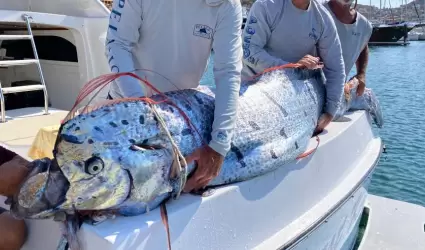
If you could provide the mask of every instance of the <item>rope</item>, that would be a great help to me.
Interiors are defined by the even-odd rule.
[[[318,135],[314,136],[316,137],[316,141],[317,141],[316,147],[299,155],[296,159],[297,160],[305,158],[310,155],[317,150],[318,147],[320,143],[320,139]]]
[[[170,132],[167,127],[165,122],[161,116],[158,112],[155,106],[151,104],[151,107],[154,114],[157,119],[160,126],[165,133],[168,138],[169,139],[173,149],[173,162],[171,172],[174,173],[178,173],[177,178],[179,178],[179,186],[175,199],[178,199],[181,193],[182,192],[187,179],[187,163],[184,156],[183,155],[174,141]],[[183,162],[183,166],[182,167],[181,161]]]
[[[163,202],[160,207],[160,212],[162,221],[164,226],[166,230],[167,238],[167,242],[168,250],[171,250],[171,239],[169,226],[169,222],[168,215],[165,202]]]

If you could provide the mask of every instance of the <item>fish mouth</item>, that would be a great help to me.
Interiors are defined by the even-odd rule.
[[[42,158],[29,163],[32,170],[22,184],[18,192],[11,198],[10,211],[12,215],[16,218],[24,219],[29,218],[35,219],[52,217],[55,213],[59,206],[65,202],[67,192],[70,186],[69,182],[60,169],[55,159]]]

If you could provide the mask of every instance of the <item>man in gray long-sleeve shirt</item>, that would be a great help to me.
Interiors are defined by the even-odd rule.
[[[208,144],[198,149],[186,158],[188,162],[197,161],[197,167],[193,176],[189,178],[185,187],[185,191],[197,190],[207,185],[220,171],[224,158],[229,150],[237,116],[237,109],[241,77],[242,61],[241,33],[242,17],[242,8],[239,0],[204,0],[200,1],[186,0],[114,0],[111,13],[106,45],[106,54],[110,68],[112,72],[135,72],[146,78],[158,89],[163,92],[197,87],[207,65],[211,50],[214,49],[214,74],[216,86],[214,118],[212,126],[211,140]],[[130,97],[150,96],[153,92],[147,88],[143,88],[138,80],[128,77],[122,77],[113,83],[109,93],[111,99]],[[147,69],[141,71],[136,69]]]
[[[244,63],[242,74],[243,79],[251,77],[268,68],[285,64],[298,62],[308,68],[315,68],[323,66],[323,70],[327,81],[326,86],[327,95],[325,113],[319,120],[316,131],[320,132],[331,122],[343,98],[343,90],[345,79],[345,71],[340,42],[334,22],[325,7],[313,0],[257,0],[252,6],[246,22],[243,35]],[[324,65],[320,64],[319,59],[323,60]]]

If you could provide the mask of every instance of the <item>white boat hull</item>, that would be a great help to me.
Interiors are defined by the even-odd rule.
[[[418,41],[419,39],[419,34],[415,33],[409,33],[408,36],[408,40],[411,41]]]
[[[304,250],[309,249],[314,250],[318,249],[327,250],[332,249],[349,250],[353,249],[353,246],[356,240],[360,220],[368,194],[367,190],[371,179],[371,173],[367,178],[339,207],[325,219],[321,221],[317,227],[309,233],[308,237],[306,237],[293,247],[283,247],[278,249],[285,249]]]

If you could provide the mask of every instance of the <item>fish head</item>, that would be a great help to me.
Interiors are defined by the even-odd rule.
[[[144,145],[140,148],[134,147],[136,143],[125,134],[132,130],[131,125],[133,121],[130,117],[125,117],[125,130],[115,124],[111,127],[111,121],[123,121],[125,115],[133,116],[135,112],[126,112],[116,108],[115,112],[111,112],[111,108],[100,109],[94,112],[77,116],[61,125],[53,152],[54,159],[39,165],[43,166],[25,181],[21,188],[18,196],[14,200],[16,213],[24,217],[39,218],[43,216],[51,215],[59,211],[76,211],[109,210],[116,209],[132,195],[137,197],[137,201],[148,202],[158,195],[171,191],[168,181],[172,159],[169,154],[170,150],[168,144],[164,143],[164,147]],[[161,133],[155,120],[149,118],[143,126],[137,127],[136,132],[141,135],[140,140],[144,142],[148,139],[160,144],[167,139]],[[142,114],[153,118],[152,111],[144,110]],[[137,123],[139,123],[139,115],[137,115]]]
[[[61,209],[88,210],[98,210],[107,209],[122,203],[129,196],[131,184],[131,177],[129,172],[121,166],[120,159],[124,150],[117,145],[111,147],[99,142],[93,143],[89,140],[74,141],[87,137],[83,135],[77,136],[62,133],[55,149],[55,158],[62,174],[66,178],[69,183],[69,187],[66,191],[64,204],[61,205]]]
[[[100,143],[91,143],[82,140],[86,135],[75,136],[65,133],[58,134],[58,139],[54,152],[54,159],[47,158],[33,161],[33,170],[23,183],[18,193],[14,197],[11,206],[11,210],[15,217],[22,218],[44,218],[53,216],[57,211],[94,210],[101,210],[110,208],[123,202],[130,195],[131,177],[129,172],[122,167],[117,159],[123,156],[117,147],[109,148]]]

